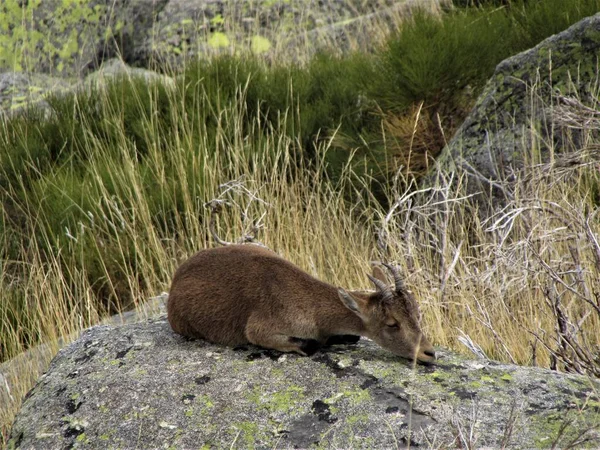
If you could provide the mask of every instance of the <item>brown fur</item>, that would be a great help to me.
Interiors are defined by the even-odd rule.
[[[343,335],[366,336],[398,355],[423,362],[432,362],[435,358],[432,346],[422,334],[418,321],[418,306],[408,291],[389,290],[387,297],[381,289],[373,293],[348,292],[318,280],[269,250],[253,245],[233,245],[199,252],[181,265],[174,275],[167,306],[169,322],[174,331],[185,336],[200,338],[231,346],[249,343],[286,352],[292,351],[305,355],[313,352],[330,339]],[[380,269],[375,269],[374,276],[380,280],[387,279]]]

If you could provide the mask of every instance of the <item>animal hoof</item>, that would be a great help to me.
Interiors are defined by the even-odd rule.
[[[299,345],[299,350],[307,356],[313,355],[321,346],[318,340],[310,339],[305,339],[293,337],[289,341]]]

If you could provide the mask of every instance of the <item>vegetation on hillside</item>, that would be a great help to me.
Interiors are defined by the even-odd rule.
[[[439,184],[420,191],[413,180],[424,172],[464,117],[499,61],[600,10],[600,0],[532,0],[499,7],[457,8],[438,17],[417,13],[374,54],[320,55],[306,62],[270,64],[255,58],[223,57],[189,64],[170,85],[123,78],[102,87],[49,98],[50,111],[31,109],[0,124],[0,362],[33,345],[67,336],[121,309],[134,306],[167,287],[178,262],[210,243],[207,202],[218,197],[231,204],[219,219],[219,229],[230,241],[255,226],[258,219],[265,226],[259,237],[265,244],[314,275],[337,285],[367,288],[368,261],[386,259],[400,265],[423,307],[425,331],[435,344],[460,350],[462,338],[492,358],[590,372],[599,347],[597,303],[600,276],[598,212],[600,175],[593,150],[598,137],[584,129],[586,139],[568,145],[577,159],[555,178],[548,179],[549,166],[535,165],[520,178],[514,203],[486,222],[481,222],[457,180],[440,180]],[[5,434],[15,409],[0,410],[0,426]],[[37,374],[33,373],[13,395],[16,406]]]

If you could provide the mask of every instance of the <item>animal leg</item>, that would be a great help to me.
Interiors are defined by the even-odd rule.
[[[325,344],[327,346],[333,345],[337,345],[354,344],[358,342],[361,336],[349,335],[333,335],[335,336],[330,336],[327,340]]]
[[[253,326],[249,323],[246,328],[246,336],[248,340],[252,344],[285,352],[295,352],[305,356],[309,356],[313,354],[323,345],[318,341],[314,339],[294,337],[287,334],[277,332],[276,330]]]
[[[310,356],[316,352],[320,348],[322,344],[318,340],[312,339],[306,339],[294,337],[289,337],[289,341],[293,343],[297,343],[300,349],[305,356]]]

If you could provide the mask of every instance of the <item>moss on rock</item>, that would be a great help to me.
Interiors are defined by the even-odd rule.
[[[189,341],[173,333],[164,319],[117,327],[99,326],[87,330],[76,342],[61,350],[26,400],[12,428],[10,446],[27,448],[34,447],[55,448],[110,440],[112,445],[127,447],[134,441],[139,447],[231,447],[235,448],[294,447],[394,447],[401,444],[425,445],[434,437],[442,446],[454,444],[459,427],[472,427],[478,446],[514,448],[570,444],[580,433],[592,443],[600,444],[599,382],[540,369],[504,365],[489,361],[471,361],[440,349],[437,365],[414,367],[364,339],[354,346],[334,347],[309,358],[269,351],[249,346],[233,349],[216,346],[200,340]]]
[[[450,171],[461,168],[471,175],[472,181],[477,187],[482,179],[497,180],[522,167],[533,147],[529,136],[531,123],[556,152],[561,149],[560,131],[552,127],[552,117],[548,115],[557,95],[575,96],[585,102],[592,101],[600,51],[600,13],[581,21],[564,31],[545,40],[535,47],[505,60],[499,64],[473,109],[439,159],[441,171]],[[550,150],[539,143],[537,157],[544,159]],[[485,185],[483,190],[488,190],[491,186]]]

